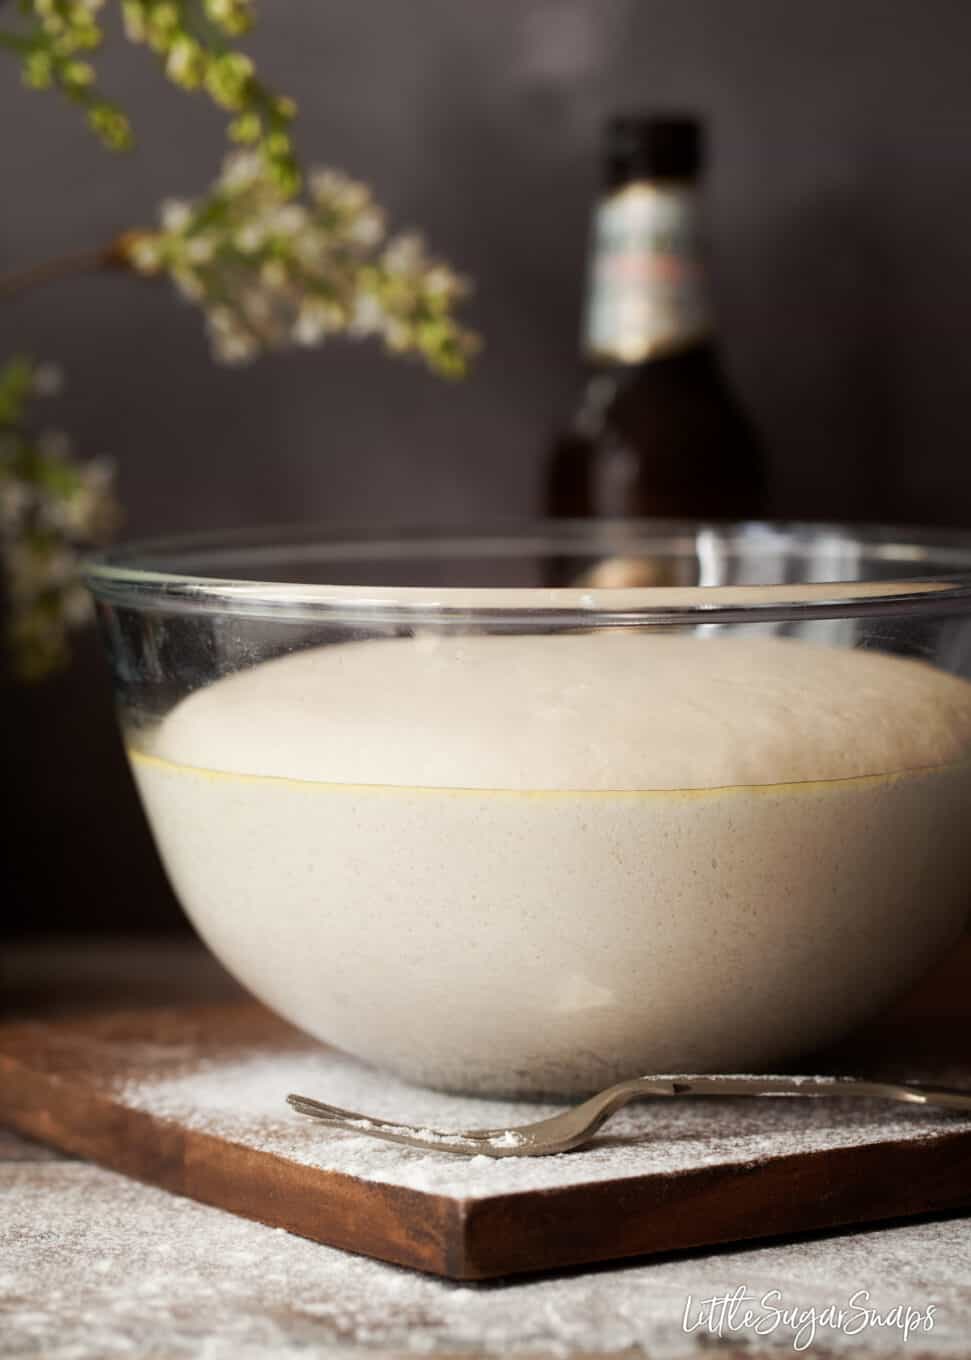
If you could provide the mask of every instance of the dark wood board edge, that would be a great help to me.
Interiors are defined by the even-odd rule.
[[[483,1279],[535,1270],[538,1259],[551,1269],[806,1232],[957,1209],[971,1204],[971,1132],[964,1131],[918,1139],[802,1153],[741,1165],[718,1165],[669,1175],[582,1184],[523,1195],[510,1195],[465,1201],[463,1279]]]
[[[804,1153],[741,1166],[725,1164],[672,1175],[650,1176],[463,1200],[311,1168],[129,1108],[90,1081],[83,1064],[86,1039],[128,1042],[136,1035],[151,1038],[166,1014],[120,1012],[70,1026],[25,1022],[4,1026],[0,1065],[0,1118],[26,1134],[146,1182],[339,1248],[456,1280],[474,1280],[776,1236],[958,1208],[971,1202],[971,1133],[935,1134],[926,1139]],[[203,1006],[172,1010],[184,1033],[205,1033],[216,1015],[224,1031],[231,1011],[234,1035],[263,1034],[266,1017],[251,1005],[230,1008]]]
[[[180,1126],[176,1122],[123,1106],[109,1095],[56,1075],[37,1073],[0,1053],[0,1120],[23,1134],[146,1183],[325,1244],[451,1279],[463,1260],[463,1203],[422,1191],[361,1180],[336,1172],[329,1172]]]
[[[937,1134],[931,1140],[912,1140],[794,1155],[741,1166],[720,1165],[672,1175],[596,1182],[542,1191],[461,1200],[328,1172],[191,1130],[148,1113],[132,1110],[103,1093],[58,1075],[36,1073],[0,1053],[0,1118],[22,1133],[145,1182],[329,1245],[452,1279],[470,1281],[781,1235],[957,1208],[971,1203],[971,1133]]]

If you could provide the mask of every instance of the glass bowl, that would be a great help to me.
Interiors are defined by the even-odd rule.
[[[216,955],[259,998],[311,1034],[418,1083],[467,1092],[577,1094],[638,1073],[761,1070],[834,1039],[906,988],[964,928],[971,892],[971,537],[906,530],[809,525],[570,522],[462,533],[338,534],[304,529],[147,543],[118,549],[89,564],[132,769],[166,869],[186,911]]]

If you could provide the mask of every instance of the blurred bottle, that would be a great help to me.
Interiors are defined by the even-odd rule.
[[[547,509],[552,516],[577,518],[684,517],[723,519],[759,517],[765,501],[763,458],[754,432],[726,381],[718,359],[700,245],[700,180],[703,163],[703,130],[696,118],[630,116],[611,119],[606,129],[605,190],[595,210],[583,336],[587,375],[572,422],[553,446],[548,468]],[[583,578],[590,584],[612,585],[666,583],[660,564],[641,557],[603,561]]]

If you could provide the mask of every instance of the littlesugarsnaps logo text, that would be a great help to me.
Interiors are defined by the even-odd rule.
[[[828,1304],[822,1307],[787,1306],[780,1290],[769,1290],[758,1297],[743,1284],[728,1293],[697,1299],[688,1294],[682,1318],[682,1331],[722,1339],[739,1332],[749,1332],[759,1336],[790,1333],[792,1349],[803,1352],[815,1343],[819,1332],[830,1331],[853,1337],[874,1329],[894,1331],[904,1343],[917,1333],[929,1333],[934,1328],[935,1304],[919,1308],[907,1303],[900,1303],[881,1309],[872,1306],[870,1291],[861,1287],[844,1302]]]

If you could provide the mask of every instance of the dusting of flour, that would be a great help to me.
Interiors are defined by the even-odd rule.
[[[357,1132],[338,1131],[289,1109],[284,1100],[291,1091],[374,1117],[441,1130],[519,1125],[554,1113],[562,1106],[463,1097],[415,1088],[330,1050],[257,1053],[242,1059],[206,1062],[183,1075],[150,1082],[128,1082],[116,1096],[125,1105],[298,1163],[375,1182],[464,1198],[477,1198],[652,1174],[676,1174],[700,1168],[901,1139],[911,1141],[950,1131],[971,1130],[971,1119],[872,1101],[785,1098],[665,1099],[638,1102],[615,1115],[589,1147],[575,1153],[539,1158],[464,1157],[391,1144]]]
[[[0,1350],[5,1355],[60,1360],[117,1360],[133,1356],[185,1360],[345,1360],[361,1354],[455,1356],[649,1356],[654,1360],[718,1354],[723,1349],[681,1329],[686,1299],[723,1295],[743,1284],[758,1297],[779,1289],[786,1307],[826,1309],[862,1287],[871,1290],[873,1306],[888,1310],[900,1303],[936,1307],[935,1329],[902,1343],[898,1330],[873,1328],[851,1338],[822,1328],[817,1341],[825,1354],[882,1357],[966,1357],[971,1220],[932,1221],[798,1242],[483,1285],[449,1283],[319,1245],[82,1164],[67,1161],[46,1166],[43,1178],[23,1162],[0,1166]],[[761,1341],[748,1330],[732,1337],[759,1355],[793,1356],[791,1333],[782,1331]]]

